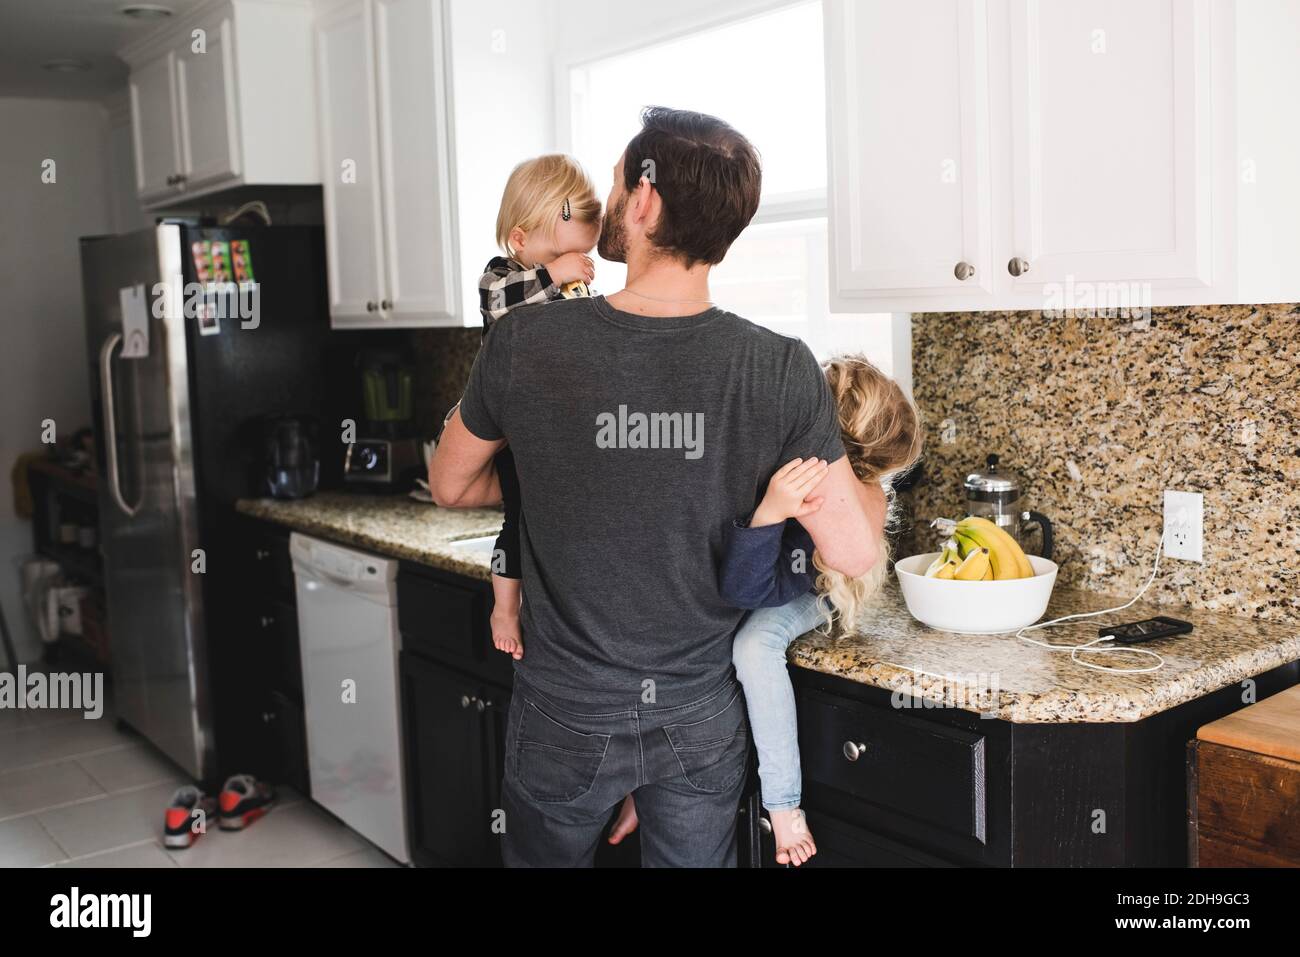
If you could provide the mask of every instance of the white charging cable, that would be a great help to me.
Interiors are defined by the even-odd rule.
[[[1115,635],[1104,635],[1079,645],[1054,645],[1027,637],[1025,633],[1037,629],[1044,629],[1067,621],[1090,618],[1122,611],[1132,606],[1145,594],[1157,576],[1165,538],[1163,532],[1157,547],[1152,573],[1140,590],[1129,602],[1117,607],[1098,611],[1070,615],[1025,627],[1015,634],[1018,639],[1054,651],[1070,651],[1072,661],[1086,668],[1120,674],[1136,674],[1154,672],[1164,665],[1164,659],[1157,653],[1146,649],[1124,646],[1112,646],[1104,643],[1114,641]],[[1101,653],[1112,654],[1126,652],[1155,658],[1157,663],[1149,667],[1137,668],[1117,668],[1093,664],[1077,657],[1084,653]]]

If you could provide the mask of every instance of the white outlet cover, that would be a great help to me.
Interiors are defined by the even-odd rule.
[[[1168,558],[1200,563],[1203,562],[1203,494],[1199,493],[1165,490],[1164,495],[1164,505],[1163,518],[1165,535],[1164,552]]]

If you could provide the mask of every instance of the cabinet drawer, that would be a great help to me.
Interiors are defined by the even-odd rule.
[[[487,640],[487,597],[483,592],[403,572],[398,578],[398,616],[404,647],[413,651],[439,651],[462,657],[475,657],[483,642]]]
[[[821,867],[952,867],[949,863],[918,850],[818,813],[808,812],[806,817],[817,846],[817,853],[806,866]],[[774,848],[769,856],[774,859]]]
[[[986,752],[984,735],[915,718],[804,688],[798,698],[798,720],[804,778],[848,793],[863,802],[898,812],[984,844],[986,829]]]

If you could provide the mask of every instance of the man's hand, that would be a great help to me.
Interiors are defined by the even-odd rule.
[[[554,284],[562,286],[568,283],[580,280],[590,283],[594,278],[594,262],[590,257],[582,253],[572,252],[560,256],[552,262],[544,265]]]
[[[777,524],[791,518],[799,518],[816,512],[822,506],[823,498],[811,495],[826,476],[829,468],[827,461],[814,458],[809,460],[796,459],[782,467],[772,476],[764,496],[750,520],[750,527],[760,527]]]

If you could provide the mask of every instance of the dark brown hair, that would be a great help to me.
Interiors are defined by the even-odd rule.
[[[649,239],[656,247],[683,260],[688,268],[698,263],[716,264],[722,261],[730,246],[752,219],[759,205],[762,175],[759,154],[747,139],[724,121],[702,113],[651,106],[642,111],[643,130],[628,143],[623,162],[624,184],[629,192],[635,191],[641,178],[648,178],[662,199],[662,214]]]

